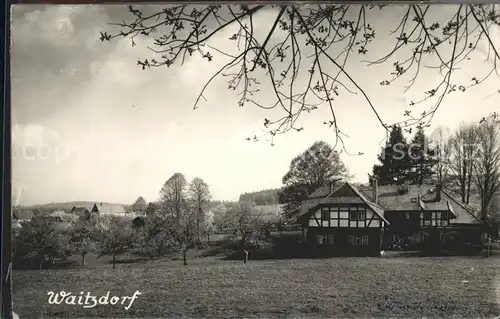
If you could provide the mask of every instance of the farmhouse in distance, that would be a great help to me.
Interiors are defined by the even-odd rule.
[[[123,205],[118,204],[114,204],[99,202],[101,203],[96,203],[88,205],[82,206],[74,206],[71,210],[71,214],[75,214],[98,213],[100,215],[108,215],[121,216],[125,216],[127,213]]]

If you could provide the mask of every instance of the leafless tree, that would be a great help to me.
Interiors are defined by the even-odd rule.
[[[443,185],[448,182],[449,172],[449,162],[451,154],[451,150],[449,141],[450,139],[450,134],[449,130],[443,127],[439,127],[431,134],[430,141],[434,148],[437,162],[435,166],[436,178],[438,183]]]
[[[167,227],[165,225],[168,221],[164,215],[155,213],[147,216],[145,227],[135,230],[135,242],[140,254],[151,258],[164,256],[165,254],[169,254],[175,251],[175,244],[170,234],[166,231]]]
[[[493,197],[489,206],[488,213],[487,212],[488,217],[488,221],[489,221],[491,226],[493,226],[493,230],[497,230],[494,234],[494,238],[498,238],[499,233],[498,232],[500,229],[500,193],[498,194],[497,194]]]
[[[292,159],[287,173],[283,176],[282,181],[284,186],[278,193],[280,203],[283,204],[284,216],[289,222],[294,221],[300,209],[302,202],[309,197],[312,193],[325,184],[330,183],[337,185],[346,180],[350,179],[351,175],[337,152],[327,143],[323,141],[317,141],[307,149]]]
[[[487,221],[489,209],[493,199],[500,190],[500,123],[493,120],[489,120],[479,124],[478,131],[480,146],[477,159],[474,162],[474,168],[475,182],[480,199],[481,209],[481,219]]]
[[[375,30],[372,22],[377,19],[377,10],[385,10],[385,5],[316,4],[294,5],[189,5],[185,4],[159,8],[155,12],[147,13],[142,9],[130,6],[131,19],[113,24],[117,29],[100,32],[102,42],[124,37],[131,40],[133,46],[139,38],[150,38],[152,56],[136,62],[143,69],[183,64],[187,56],[198,56],[209,62],[219,58],[226,62],[206,83],[195,102],[194,109],[199,106],[207,87],[219,76],[228,79],[228,89],[239,95],[239,106],[248,104],[265,109],[279,109],[281,114],[272,119],[264,118],[264,125],[272,140],[274,136],[293,130],[303,130],[296,122],[302,114],[312,112],[324,105],[331,111],[331,117],[323,123],[331,128],[336,136],[335,148],[339,144],[345,152],[341,123],[337,122],[335,101],[343,93],[361,94],[369,109],[387,131],[395,123],[405,127],[421,124],[427,126],[447,95],[456,92],[463,92],[482,83],[491,76],[499,77],[498,66],[500,54],[492,39],[491,31],[500,27],[499,7],[493,4],[487,5],[457,4],[446,14],[441,14],[438,21],[430,17],[435,9],[444,7],[435,4],[401,6],[396,30]],[[400,122],[386,123],[377,111],[377,107],[349,70],[348,62],[357,56],[365,56],[381,32],[390,32],[394,43],[383,43],[390,50],[382,56],[366,62],[368,66],[386,63],[393,66],[393,71],[384,79],[377,79],[375,83],[386,86],[398,81],[408,81],[404,91],[412,89],[423,68],[434,68],[442,81],[422,93],[422,99],[409,102]],[[485,51],[491,70],[485,74],[477,74],[467,83],[460,83],[453,77],[454,71],[467,61],[475,50]],[[265,37],[259,36],[256,14],[267,10],[276,14]],[[235,30],[227,41],[234,45],[214,47],[210,44],[211,39],[229,30]],[[273,103],[260,98],[261,91],[270,89],[274,97]],[[424,103],[429,106],[424,112],[412,106]]]
[[[261,213],[253,203],[245,202],[234,204],[233,206],[228,210],[224,217],[225,223],[229,229],[233,231],[233,234],[239,242],[239,245],[244,253],[244,263],[248,263],[249,253],[252,249],[260,247],[265,247],[269,244],[262,238],[261,229],[264,223],[262,218]]]
[[[42,217],[34,217],[29,222],[23,223],[22,227],[14,243],[16,253],[16,257],[33,261],[38,261],[40,269],[47,264],[52,265],[57,258],[65,259],[69,256],[71,251],[69,243],[69,237],[64,232],[58,231],[56,226],[53,221],[48,218]]]
[[[462,124],[449,140],[450,156],[448,166],[452,182],[452,186],[456,188],[458,193],[461,197],[463,203],[469,204],[471,193],[473,187],[474,163],[479,151],[479,136],[476,124]]]
[[[109,218],[109,227],[106,232],[103,233],[103,236],[99,236],[100,242],[99,240],[98,246],[99,254],[97,258],[99,258],[105,255],[112,255],[112,268],[115,269],[116,267],[116,255],[124,253],[128,249],[133,247],[133,241],[134,237],[132,228],[130,223],[119,217],[113,216]]]
[[[196,210],[194,202],[188,199],[187,192],[188,185],[183,174],[179,173],[174,173],[164,184],[160,192],[160,215],[158,220],[159,232],[165,235],[172,240],[182,253],[184,265],[187,265],[187,250],[193,246],[195,238]]]
[[[104,232],[100,228],[98,223],[102,218],[88,218],[80,218],[69,231],[70,235],[69,243],[71,248],[73,252],[78,254],[81,258],[82,266],[85,266],[85,258],[88,253],[96,252],[98,249],[98,243],[100,242]]]
[[[182,254],[183,260],[183,265],[187,265],[187,253],[189,249],[193,247],[196,241],[196,213],[197,211],[195,202],[189,201],[183,201],[181,204],[181,213],[177,216],[167,216],[164,225],[165,229],[179,249]]]
[[[187,182],[183,174],[179,173],[175,173],[165,182],[160,191],[160,210],[163,216],[168,216],[173,215],[180,219],[182,212],[182,206],[187,197],[186,189],[187,187]]]
[[[147,204],[145,199],[141,196],[139,196],[136,201],[132,204],[132,210],[135,211],[145,212],[147,208]]]
[[[207,183],[203,179],[196,177],[191,182],[189,185],[188,194],[190,199],[195,203],[196,209],[195,224],[196,222],[196,238],[197,242],[200,242],[201,234],[205,229],[205,214],[203,210],[203,205],[207,204],[211,198],[209,187]]]

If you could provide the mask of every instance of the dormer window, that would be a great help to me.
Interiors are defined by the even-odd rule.
[[[321,212],[321,220],[324,221],[328,221],[330,218],[330,212],[328,208],[327,209],[323,209]]]

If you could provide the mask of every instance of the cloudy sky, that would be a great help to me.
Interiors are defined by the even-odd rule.
[[[183,172],[188,179],[199,176],[209,184],[214,198],[224,200],[236,200],[240,193],[281,186],[281,180],[292,158],[319,139],[334,143],[335,135],[322,122],[330,119],[327,105],[301,119],[304,132],[290,132],[276,140],[274,147],[264,141],[257,144],[244,139],[262,131],[263,118],[276,114],[250,106],[237,107],[238,96],[227,90],[227,82],[223,79],[214,82],[205,95],[206,99],[196,111],[192,107],[198,93],[223,59],[215,54],[214,64],[198,58],[188,59],[182,67],[159,68],[142,71],[135,62],[152,54],[146,47],[148,39],[138,39],[134,48],[127,39],[103,43],[98,40],[99,31],[110,28],[106,23],[130,19],[126,6],[48,6],[19,5],[12,8],[12,40],[13,196],[16,204],[28,204],[82,200],[131,203],[140,195],[149,200],[155,200],[163,183],[175,172]],[[385,133],[361,95],[341,94],[334,103],[341,128],[349,137],[345,142],[351,153],[364,152],[362,156],[341,155],[356,181],[363,182],[374,163]],[[432,84],[440,81],[439,73],[433,69],[424,69],[414,91],[402,95],[402,84],[385,87],[379,85],[383,75],[391,72],[392,62],[369,68],[359,60],[354,59],[348,66],[351,74],[365,90],[386,123],[400,120],[409,100],[415,99]],[[434,118],[433,126],[444,125],[453,129],[462,121],[475,121],[499,108],[499,95],[492,95],[498,88],[498,78],[492,78],[475,88],[459,94],[449,95]],[[377,32],[377,39],[371,47],[373,56],[381,56],[389,50],[389,33],[399,22],[392,16],[401,16],[401,8],[395,7],[378,12],[370,22]],[[485,60],[485,53],[479,50],[469,62],[456,71],[455,79],[464,80],[484,74],[491,67]],[[256,33],[265,36],[276,14],[275,9],[268,8],[255,17]],[[211,40],[210,45],[221,48],[235,44],[227,40],[235,30],[229,28]],[[433,8],[432,16],[439,17],[453,9],[452,5]],[[432,106],[423,104],[420,111]]]

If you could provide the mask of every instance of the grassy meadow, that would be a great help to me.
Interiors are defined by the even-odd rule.
[[[189,317],[193,318],[274,317],[305,317],[309,318],[340,317],[436,317],[491,318],[500,315],[500,259],[496,257],[479,257],[443,257],[343,258],[251,261],[247,264],[237,261],[225,261],[210,257],[192,259],[188,266],[182,266],[180,260],[120,263],[114,271],[109,263],[93,264],[91,260],[88,267],[53,270],[18,270],[13,273],[14,297],[14,310],[22,318],[64,318],[85,317],[114,318]],[[47,291],[70,291],[76,294],[88,291],[97,296],[105,295],[107,291],[116,296],[131,296],[137,289],[142,293],[128,311],[121,305],[99,305],[88,310],[76,305],[48,305]]]

